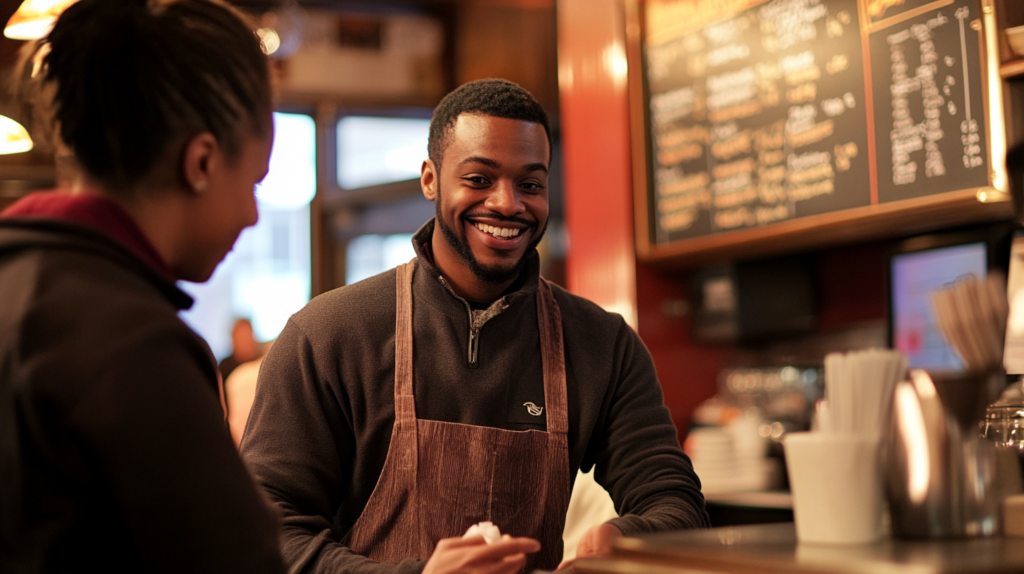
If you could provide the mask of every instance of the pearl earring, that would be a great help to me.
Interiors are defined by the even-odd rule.
[[[193,183],[193,189],[196,193],[200,193],[200,194],[205,192],[207,188],[207,183],[205,180],[201,180]]]

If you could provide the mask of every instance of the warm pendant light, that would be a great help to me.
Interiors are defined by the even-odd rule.
[[[264,53],[269,56],[275,53],[281,47],[281,40],[279,34],[272,28],[265,27],[257,29],[256,33],[257,33],[261,40]]]
[[[10,154],[27,152],[32,149],[33,145],[32,141],[26,129],[16,121],[5,116],[0,115],[0,154]]]
[[[78,0],[25,0],[9,20],[3,34],[8,38],[18,40],[35,40],[47,35],[62,12]]]

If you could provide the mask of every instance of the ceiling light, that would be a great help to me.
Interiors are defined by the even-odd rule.
[[[10,154],[27,152],[32,149],[33,145],[32,141],[26,129],[16,121],[5,116],[0,115],[0,154]]]
[[[62,12],[78,0],[25,0],[9,20],[3,34],[8,38],[18,40],[33,40],[41,38],[47,35]]]
[[[281,40],[276,31],[273,28],[265,27],[264,28],[260,28],[256,31],[262,42],[264,53],[269,56],[273,54],[280,48]]]

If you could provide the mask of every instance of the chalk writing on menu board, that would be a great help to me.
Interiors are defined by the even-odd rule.
[[[983,99],[978,32],[970,27],[979,15],[977,2],[956,2],[883,27],[874,27],[870,39],[871,65],[876,81],[873,88],[878,164],[878,198],[881,203],[988,184],[987,145],[984,135],[985,114]],[[903,4],[901,14],[909,14],[912,7]]]
[[[772,224],[781,221],[987,183],[983,96],[978,68],[980,36],[971,23],[978,17],[974,0],[872,0],[867,3],[870,67],[865,62],[858,0],[720,0],[679,0],[648,5],[645,53],[652,153],[652,241],[659,243]],[[873,99],[875,130],[873,145],[867,120]],[[878,183],[872,181],[872,160],[877,163]],[[720,20],[723,8],[730,8],[733,16]]]

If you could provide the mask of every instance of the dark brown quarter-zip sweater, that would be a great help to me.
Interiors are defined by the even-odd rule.
[[[291,572],[418,572],[424,562],[410,559],[396,566],[376,563],[354,554],[340,542],[361,513],[376,484],[385,461],[394,420],[395,269],[320,296],[292,318],[261,365],[256,397],[241,445],[243,457],[283,514],[282,548]],[[626,534],[709,526],[699,482],[687,457],[682,453],[647,350],[624,319],[554,285],[553,289],[563,320],[569,415],[570,472],[595,467],[597,481],[609,490],[620,516],[612,522]],[[535,296],[539,278],[539,259],[533,251],[518,282],[487,310],[474,310],[449,289],[427,253],[434,221],[422,227],[413,240],[419,259],[413,282],[414,382],[417,414],[420,418],[515,430],[545,429],[545,416],[536,414],[544,399]]]

